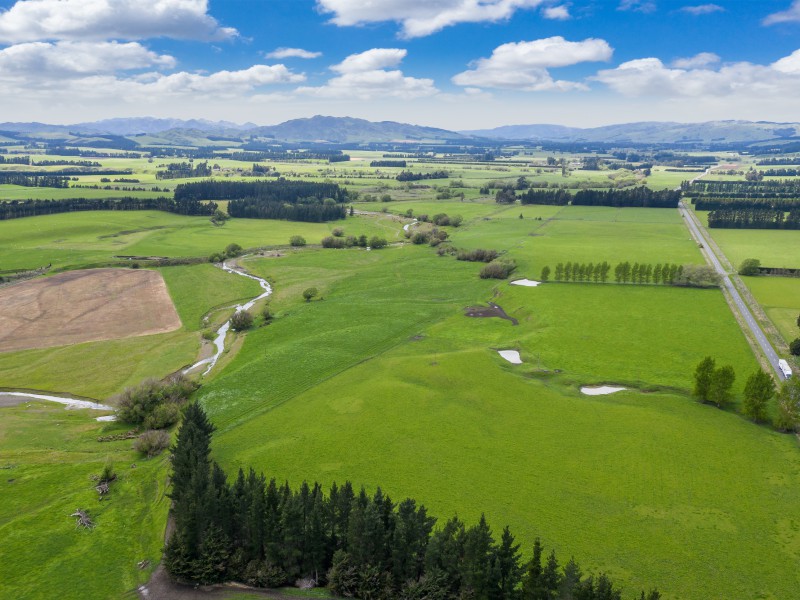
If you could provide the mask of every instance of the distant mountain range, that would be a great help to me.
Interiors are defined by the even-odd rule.
[[[0,131],[65,140],[69,144],[69,138],[111,135],[128,137],[144,145],[156,143],[174,143],[197,144],[210,143],[214,136],[221,136],[222,140],[237,140],[272,139],[283,142],[324,142],[331,143],[473,141],[477,139],[567,142],[646,143],[659,144],[694,143],[699,145],[717,143],[749,143],[800,140],[800,123],[782,123],[739,121],[714,121],[701,123],[645,122],[611,125],[593,128],[579,128],[548,124],[512,125],[480,130],[453,131],[390,121],[375,122],[349,117],[314,116],[310,118],[294,119],[277,125],[259,126],[252,123],[239,124],[225,121],[189,120],[149,118],[121,118],[66,125],[54,125],[39,123],[0,123]]]
[[[771,140],[796,138],[800,133],[800,123],[782,123],[739,121],[712,121],[703,123],[641,122],[605,126],[594,128],[576,128],[557,125],[543,125],[537,124],[504,126],[492,129],[460,131],[465,135],[494,139],[558,141],[567,142],[612,142],[655,143],[671,144],[676,143],[697,143],[701,144],[735,142],[754,142]]]

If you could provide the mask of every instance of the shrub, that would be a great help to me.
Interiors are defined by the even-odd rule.
[[[112,481],[116,478],[116,474],[113,468],[113,464],[111,460],[107,459],[102,471],[99,477],[99,482],[108,482]]]
[[[498,279],[505,279],[515,270],[516,266],[514,260],[496,260],[489,263],[482,268],[479,275],[483,279],[487,279],[491,278]]]
[[[749,276],[754,276],[759,275],[760,271],[759,270],[761,264],[759,259],[752,258],[748,258],[743,261],[740,266],[738,270],[738,275]]]
[[[339,238],[335,238],[331,236],[328,236],[322,239],[321,244],[323,248],[329,248],[340,249],[345,247],[345,240]]]
[[[168,402],[157,405],[153,411],[144,420],[143,425],[148,429],[154,430],[159,429],[164,429],[170,427],[179,421],[180,409],[178,404],[173,402]]]
[[[241,255],[243,251],[242,247],[238,244],[232,243],[226,246],[224,253],[226,257],[236,257]]]
[[[459,250],[457,254],[457,260],[475,262],[484,262],[488,263],[498,258],[499,254],[498,251],[491,249],[482,249],[469,250]]]
[[[447,214],[441,213],[433,216],[431,220],[432,223],[438,226],[446,226],[450,225],[450,219]]]
[[[349,248],[357,245],[357,238],[354,236],[347,236],[345,240],[345,246]]]
[[[134,450],[143,454],[150,458],[159,454],[164,450],[170,446],[170,435],[165,431],[148,430],[141,434],[134,443]]]
[[[235,331],[243,331],[252,327],[254,319],[251,313],[245,310],[237,310],[232,317],[230,322],[231,324],[231,328]]]
[[[265,323],[269,323],[275,317],[272,313],[269,305],[265,305],[263,309],[261,314],[263,319]]]
[[[381,202],[385,202],[384,203],[393,201],[392,200],[392,197],[388,194],[383,194],[380,198]]]
[[[460,215],[454,215],[450,217],[450,226],[455,227],[459,227],[463,222],[463,217]]]
[[[215,253],[210,255],[208,259],[210,263],[218,263],[223,262],[225,257],[220,253]]]
[[[209,329],[205,329],[202,333],[202,338],[208,341],[212,341],[215,337],[215,333],[213,330]]]
[[[305,238],[299,235],[295,235],[290,238],[290,245],[294,247],[300,247],[305,246],[307,242],[306,242]]]
[[[314,287],[310,287],[303,291],[303,298],[304,298],[306,302],[310,302],[312,298],[316,297],[318,294],[318,290]]]
[[[428,243],[429,239],[429,234],[419,231],[414,233],[411,237],[411,241],[415,244],[419,245],[423,244]]]
[[[344,231],[341,227],[336,227],[331,232],[334,237],[340,237],[344,236]]]
[[[796,338],[791,342],[789,347],[790,351],[791,354],[795,356],[800,356],[800,338]]]
[[[380,249],[385,247],[388,245],[388,241],[384,238],[381,238],[377,236],[373,236],[369,241],[369,247],[373,249]]]

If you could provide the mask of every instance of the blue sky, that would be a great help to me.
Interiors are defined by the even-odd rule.
[[[718,119],[800,121],[800,0],[349,0],[0,0],[0,120],[34,120],[67,123],[113,117],[146,116],[219,119],[266,124],[318,114],[404,121],[458,130],[522,123],[552,123],[583,126],[645,120],[696,121]]]

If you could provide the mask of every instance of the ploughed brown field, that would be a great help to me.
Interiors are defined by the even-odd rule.
[[[0,288],[0,352],[68,345],[85,342],[116,339],[170,332],[182,326],[161,274],[157,271],[124,269],[93,269],[73,271]]]

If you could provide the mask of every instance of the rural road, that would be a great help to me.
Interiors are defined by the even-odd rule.
[[[778,364],[779,357],[769,342],[744,301],[730,279],[728,272],[725,270],[715,252],[711,247],[704,233],[704,228],[693,212],[686,207],[681,200],[678,209],[682,216],[693,237],[701,247],[703,253],[708,261],[720,276],[723,284],[729,293],[744,322],[761,348],[768,361],[780,380],[786,379]]]

